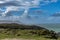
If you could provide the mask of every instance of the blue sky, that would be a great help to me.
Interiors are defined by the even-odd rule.
[[[38,10],[38,9],[43,11],[47,11],[48,13],[45,14],[52,15],[56,13],[56,12],[60,12],[60,8],[59,4],[60,6],[60,1],[58,0],[58,1],[54,3],[53,1],[53,3],[49,3],[45,5],[42,5],[37,8],[31,9],[34,10]],[[44,13],[43,15],[45,15]]]
[[[13,21],[20,21],[17,23],[30,24],[40,24],[53,23],[60,23],[60,0],[4,0],[0,1],[0,20],[4,20]]]

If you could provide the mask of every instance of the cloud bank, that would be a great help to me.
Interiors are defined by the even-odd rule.
[[[26,23],[26,24],[39,24],[39,23],[47,23],[51,21],[52,22],[52,20],[48,20],[49,18],[51,19],[49,16],[47,19],[46,17],[39,17],[37,14],[36,16],[32,16],[28,14],[30,8],[36,8],[36,7],[44,6],[44,5],[48,5],[49,3],[53,3],[54,2],[54,3],[57,2],[58,0],[0,0],[0,15],[1,15],[0,20],[10,20],[11,21],[13,20],[13,21],[18,21],[23,23]],[[23,10],[24,11],[23,14],[21,16],[12,15],[14,12],[13,11],[19,12],[18,11],[21,11],[22,9],[25,9]],[[12,14],[10,13],[12,11],[13,13]],[[20,12],[16,14],[20,14]],[[36,19],[36,18],[38,18]],[[8,14],[8,15],[7,15]],[[11,15],[10,14],[11,14]],[[10,15],[10,16],[9,15]],[[11,15],[12,15],[12,16]],[[54,18],[53,18],[54,19]],[[40,21],[40,22],[39,22]]]

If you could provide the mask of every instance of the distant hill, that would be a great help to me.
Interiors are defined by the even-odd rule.
[[[39,26],[33,25],[26,25],[14,23],[8,23],[10,24],[6,23],[2,23],[4,24],[0,24],[0,28],[10,28],[14,29],[12,28],[19,29],[33,29],[38,30],[45,29],[45,28]],[[47,30],[48,29],[46,29],[46,30]]]

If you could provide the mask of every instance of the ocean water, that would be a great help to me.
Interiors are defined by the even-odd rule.
[[[60,32],[60,24],[56,23],[58,24],[40,24],[40,26],[45,28],[49,30],[52,30],[56,32]]]

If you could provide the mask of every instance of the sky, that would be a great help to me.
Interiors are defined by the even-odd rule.
[[[28,24],[40,24],[53,23],[60,23],[60,0],[0,0],[0,21],[4,20],[2,21],[8,21],[12,22],[12,21],[17,23]]]

